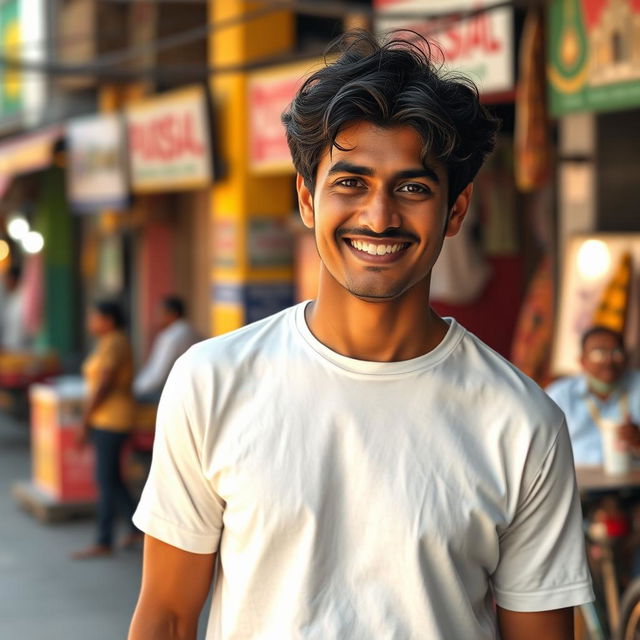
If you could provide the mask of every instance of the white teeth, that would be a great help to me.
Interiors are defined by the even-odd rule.
[[[356,240],[351,240],[351,245],[358,250],[365,252],[371,255],[384,255],[390,253],[395,253],[401,250],[404,244],[382,245],[377,245],[372,243],[368,243]]]

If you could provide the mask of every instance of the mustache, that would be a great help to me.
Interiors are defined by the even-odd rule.
[[[397,239],[419,243],[419,239],[414,233],[402,230],[402,229],[391,227],[379,233],[367,228],[359,228],[355,227],[351,228],[341,227],[335,233],[336,237],[340,239],[351,235],[368,237],[374,239]]]

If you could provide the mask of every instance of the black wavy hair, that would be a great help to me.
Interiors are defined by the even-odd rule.
[[[581,336],[581,341],[580,341],[582,350],[584,350],[587,342],[593,335],[600,334],[606,334],[614,337],[618,345],[618,347],[624,350],[625,346],[624,337],[622,333],[611,328],[605,325],[594,325],[586,330]]]
[[[185,305],[183,301],[180,297],[172,295],[167,295],[162,300],[162,305],[165,310],[170,312],[181,318],[185,316]]]
[[[446,167],[449,185],[448,202],[450,208],[460,193],[473,179],[487,156],[494,148],[498,121],[480,102],[477,87],[467,76],[444,71],[434,60],[434,46],[414,31],[395,32],[388,41],[382,42],[366,31],[357,30],[346,33],[334,42],[328,53],[335,47],[341,52],[337,60],[330,62],[307,78],[282,117],[294,165],[313,194],[318,163],[327,147],[343,148],[336,144],[336,137],[344,127],[355,121],[366,120],[378,126],[411,125],[423,139],[423,163],[430,153]]]
[[[99,300],[93,303],[93,308],[103,316],[110,318],[116,328],[121,329],[125,327],[125,316],[122,307],[118,302],[111,300]]]

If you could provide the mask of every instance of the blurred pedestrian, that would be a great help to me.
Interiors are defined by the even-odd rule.
[[[155,339],[147,361],[134,380],[134,392],[138,401],[145,403],[155,403],[159,401],[161,392],[171,369],[177,358],[200,338],[185,317],[185,306],[183,300],[176,296],[166,296],[161,302],[159,309],[159,331]]]
[[[605,326],[593,326],[582,335],[580,361],[582,373],[555,381],[546,389],[549,395],[565,413],[572,444],[575,465],[603,465],[603,447],[601,431],[601,420],[609,420],[622,426],[618,433],[633,450],[640,447],[640,372],[629,369],[623,335]]]
[[[88,329],[97,339],[95,348],[83,364],[83,374],[87,385],[88,393],[83,420],[78,435],[80,445],[90,439],[95,449],[96,479],[98,490],[98,529],[95,543],[73,554],[75,559],[82,559],[106,556],[112,554],[115,517],[119,507],[126,522],[129,532],[122,542],[122,547],[130,547],[141,538],[141,534],[131,520],[135,507],[135,502],[124,481],[121,469],[121,454],[133,424],[135,404],[132,393],[133,363],[131,347],[124,331],[124,317],[121,307],[113,301],[101,301],[94,304],[88,318]]]
[[[27,350],[31,345],[31,339],[26,327],[25,318],[25,305],[24,294],[21,281],[21,270],[19,266],[13,265],[7,269],[3,275],[4,292],[2,298],[2,305],[0,309],[0,346],[1,350],[18,352]]]
[[[297,175],[299,207],[304,224],[313,229],[321,263],[318,297],[232,333],[197,344],[176,362],[160,401],[151,472],[134,519],[146,534],[141,594],[132,623],[129,640],[196,636],[197,620],[219,562],[207,638],[275,638],[481,640],[572,640],[573,606],[593,599],[568,436],[561,412],[537,386],[453,320],[443,320],[429,306],[430,274],[445,239],[459,232],[470,202],[473,178],[493,146],[497,122],[481,104],[472,82],[444,72],[417,34],[381,46],[372,36],[359,31],[346,37],[341,55],[307,78],[283,118]]]

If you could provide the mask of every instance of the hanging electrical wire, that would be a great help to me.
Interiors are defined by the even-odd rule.
[[[214,31],[225,29],[260,18],[276,11],[289,10],[302,15],[342,18],[356,14],[373,17],[379,14],[373,9],[358,3],[325,2],[319,3],[296,0],[271,0],[258,8],[243,14],[196,27],[140,45],[105,54],[91,63],[73,64],[44,61],[31,61],[12,56],[0,55],[0,66],[12,69],[55,76],[65,76],[92,75],[113,81],[118,80],[128,81],[134,79],[149,77],[169,79],[186,75],[192,78],[205,78],[211,74],[233,73],[255,69],[274,64],[273,58],[237,65],[214,66],[208,65],[170,66],[129,69],[117,67],[140,56],[151,55],[192,43],[207,37]],[[385,20],[407,20],[434,21],[432,35],[449,26],[452,21],[466,20],[481,14],[520,4],[530,4],[526,1],[518,3],[513,0],[506,0],[491,5],[458,12],[454,14],[438,12],[384,12]],[[279,57],[275,60],[281,63],[299,59],[317,57],[322,51],[313,51],[302,54],[295,52]],[[106,2],[128,3],[132,0],[100,0]],[[188,0],[177,4],[187,4],[195,0]],[[447,26],[443,25],[442,20],[447,18]],[[163,0],[169,3],[177,0]]]

